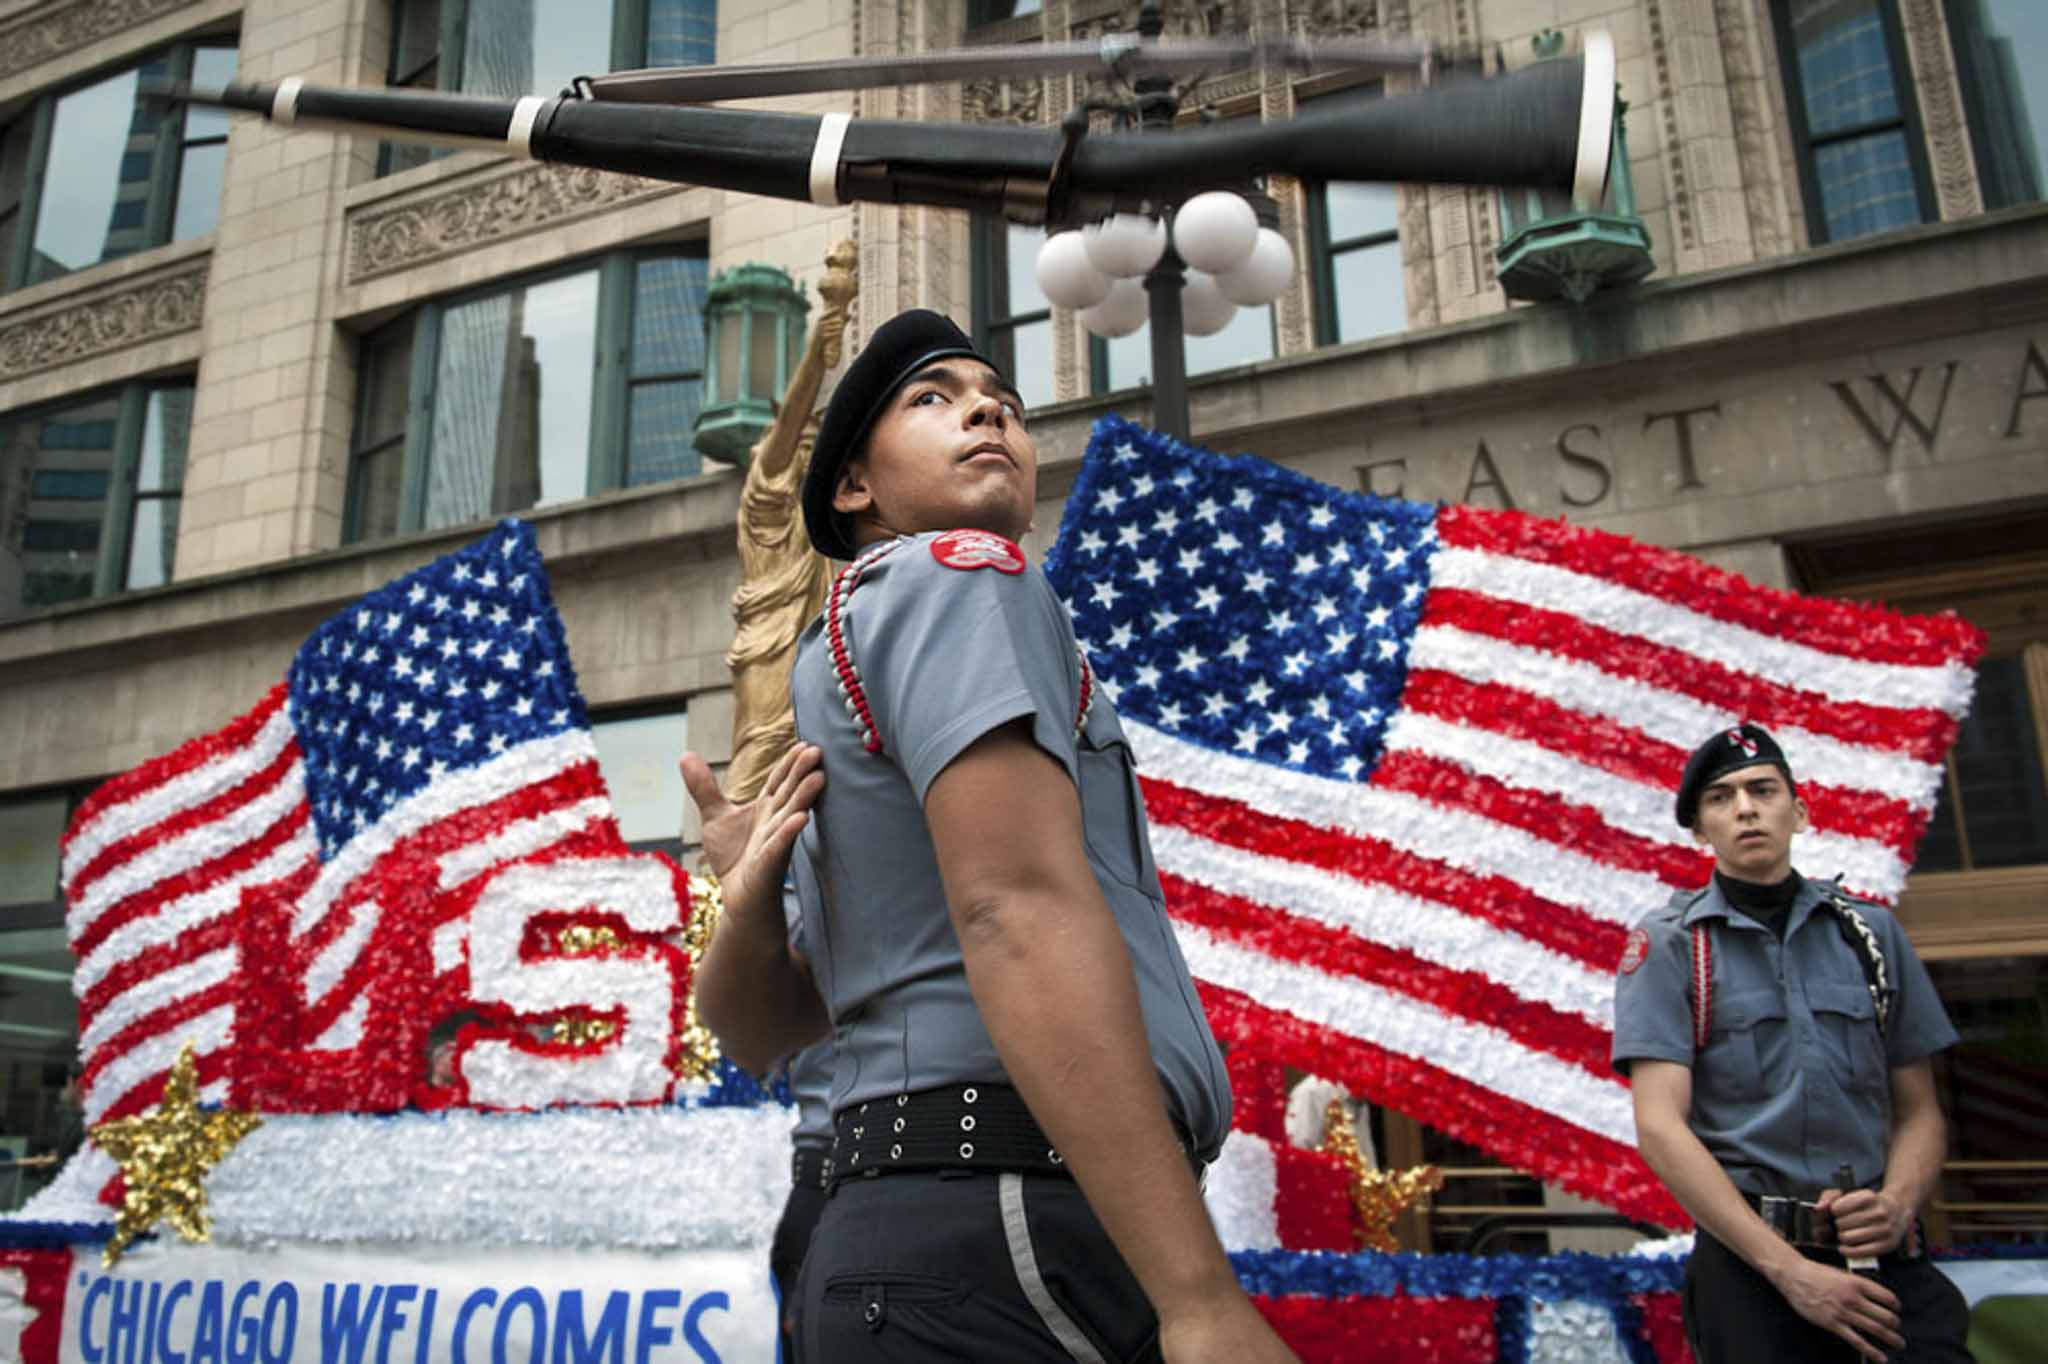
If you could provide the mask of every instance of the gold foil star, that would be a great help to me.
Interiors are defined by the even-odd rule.
[[[118,1161],[126,1180],[126,1194],[102,1262],[111,1268],[130,1241],[166,1220],[189,1242],[208,1242],[211,1226],[204,1181],[214,1166],[262,1122],[256,1113],[223,1109],[206,1113],[199,1106],[193,1042],[187,1040],[166,1082],[163,1098],[154,1110],[139,1116],[103,1123],[91,1129],[92,1141]]]
[[[1390,1253],[1401,1249],[1391,1230],[1398,1215],[1411,1205],[1426,1206],[1429,1196],[1442,1188],[1443,1176],[1438,1166],[1427,1165],[1399,1171],[1384,1171],[1369,1164],[1363,1156],[1348,1105],[1334,1098],[1327,1106],[1325,1136],[1318,1150],[1336,1156],[1350,1170],[1349,1193],[1361,1220],[1359,1231],[1361,1246]]]
[[[691,913],[683,934],[683,946],[692,961],[691,989],[687,998],[680,1053],[674,1068],[686,1080],[710,1079],[721,1054],[715,1037],[699,1020],[696,998],[696,967],[702,960],[723,909],[722,888],[717,877],[708,871],[690,875]]]

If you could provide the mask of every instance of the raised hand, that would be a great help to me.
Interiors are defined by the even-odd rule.
[[[809,811],[823,790],[822,752],[815,746],[798,742],[774,763],[756,800],[741,804],[730,801],[717,783],[705,761],[695,753],[684,754],[679,765],[687,793],[698,809],[706,858],[721,883],[727,905],[747,912],[774,905],[778,920],[781,889],[795,841],[808,820]]]

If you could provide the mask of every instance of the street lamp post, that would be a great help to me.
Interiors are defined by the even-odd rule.
[[[1191,418],[1187,389],[1182,291],[1186,283],[1185,264],[1172,244],[1171,234],[1159,261],[1145,276],[1150,334],[1153,422],[1154,428],[1185,442],[1190,436]],[[1170,134],[1179,108],[1171,76],[1155,75],[1140,78],[1135,85],[1142,130]],[[1157,0],[1146,0],[1139,13],[1138,31],[1142,40],[1156,40],[1163,34],[1164,18]]]
[[[1128,335],[1149,322],[1153,427],[1184,441],[1191,433],[1184,338],[1221,331],[1240,306],[1267,306],[1284,291],[1295,267],[1292,249],[1278,232],[1260,224],[1257,212],[1239,194],[1211,189],[1177,205],[1158,205],[1151,214],[1117,213],[1103,222],[1048,238],[1038,258],[1038,281],[1049,302],[1078,311],[1085,328],[1109,339]],[[1133,83],[1134,101],[1120,109],[1146,133],[1170,133],[1180,101],[1170,76],[1151,73]],[[1164,28],[1157,0],[1147,0],[1139,16],[1139,41],[1156,43]],[[1085,110],[1076,110],[1068,120],[1085,119]]]

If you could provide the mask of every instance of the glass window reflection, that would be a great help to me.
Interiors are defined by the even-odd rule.
[[[34,104],[9,129],[0,150],[0,239],[14,286],[38,283],[168,242],[210,232],[217,226],[225,160],[227,117],[220,111],[164,107],[139,97],[144,84],[189,78],[200,85],[218,85],[233,76],[236,53],[232,44],[211,43],[166,48],[142,63]],[[37,127],[44,129],[41,151],[31,159]],[[29,238],[24,251],[13,245],[23,231]]]
[[[977,218],[976,237],[980,285],[975,328],[991,360],[1012,381],[1029,409],[1053,401],[1055,388],[1050,304],[1039,288],[1036,277],[1037,256],[1045,240],[1045,229]]]
[[[0,800],[0,907],[51,902],[58,895],[59,843],[67,818],[68,801],[61,794]]]
[[[435,384],[425,522],[430,527],[461,523],[584,495],[587,479],[598,279],[594,269],[452,306],[443,313]]]
[[[580,4],[538,3],[534,0],[467,0],[461,90],[470,93],[506,96],[559,93],[577,76],[603,73],[611,70],[612,5],[609,0],[587,0]]]
[[[647,0],[644,63],[648,67],[709,64],[715,62],[717,12],[715,0]]]
[[[1973,145],[1986,208],[1993,210],[2042,199],[2048,187],[2048,53],[2048,5],[2038,0],[1947,0],[1948,29],[1958,68],[1958,83],[1968,108]]]
[[[138,110],[135,95],[139,73],[131,69],[59,98],[53,110],[47,160],[41,188],[27,283],[43,282],[116,256],[141,244],[140,222],[118,227],[119,218],[135,216],[132,210],[116,211],[146,200],[153,158],[126,156],[138,136],[134,124],[148,111]],[[153,142],[155,126],[146,124],[139,137]]]
[[[0,525],[0,614],[89,598],[94,594],[107,497],[116,469],[116,438],[121,400],[117,396],[13,418],[0,426],[0,506],[20,509]]]
[[[1319,337],[1326,343],[1346,343],[1399,332],[1407,327],[1405,288],[1398,233],[1398,192],[1392,185],[1331,181],[1312,196],[1312,209],[1320,215],[1315,235],[1320,238],[1322,259],[1317,262],[1320,304]]]
[[[1781,12],[1782,34],[1794,54],[1787,71],[1794,98],[1796,128],[1816,240],[1837,241],[1919,223],[1927,216],[1923,178],[1911,140],[1915,133],[1908,120],[1906,77],[1891,20],[1877,0],[1792,0]]]
[[[694,427],[703,403],[707,259],[700,255],[649,258],[636,262],[628,385],[626,485],[635,486],[695,475],[702,470],[701,456],[693,444]],[[764,372],[774,374],[773,356],[769,357]],[[763,332],[772,347],[773,332]]]
[[[1273,311],[1271,305],[1255,308],[1239,307],[1226,327],[1208,336],[1183,338],[1184,366],[1189,377],[1273,358],[1275,351]],[[1107,341],[1108,388],[1112,391],[1150,384],[1152,366],[1149,321],[1132,334]]]
[[[135,484],[124,586],[130,590],[161,585],[172,580],[179,523],[179,506],[191,424],[193,389],[189,384],[152,390],[146,401]]]
[[[704,397],[706,259],[701,244],[644,253],[616,252],[581,270],[413,309],[362,340],[346,537],[353,541],[466,522],[584,497],[599,490],[691,477],[702,469],[691,440]]]

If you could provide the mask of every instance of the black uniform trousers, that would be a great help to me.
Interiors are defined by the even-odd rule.
[[[998,1360],[1055,1364],[1140,1364],[1160,1360],[1156,1314],[1073,1180],[1057,1175],[953,1170],[891,1174],[840,1182],[827,1203],[802,1268],[797,1326],[800,1359],[845,1364],[903,1364],[914,1361]]]
[[[795,1154],[792,1186],[771,1242],[770,1267],[780,1309],[783,1361],[792,1364],[798,1358],[790,1328],[794,1318],[799,1273],[816,1225],[829,1195],[817,1176],[819,1168],[829,1149],[829,1142],[800,1145]]]
[[[1688,1264],[1682,1302],[1687,1337],[1698,1364],[1849,1364],[1863,1358],[1844,1341],[1801,1317],[1771,1283],[1730,1249],[1702,1230]],[[1904,1348],[1888,1355],[1888,1364],[1969,1364],[1967,1304],[1954,1283],[1929,1260],[1884,1257],[1875,1276],[1898,1297]],[[1808,1258],[1839,1268],[1845,1266],[1841,1256],[1831,1251],[1799,1247]]]

